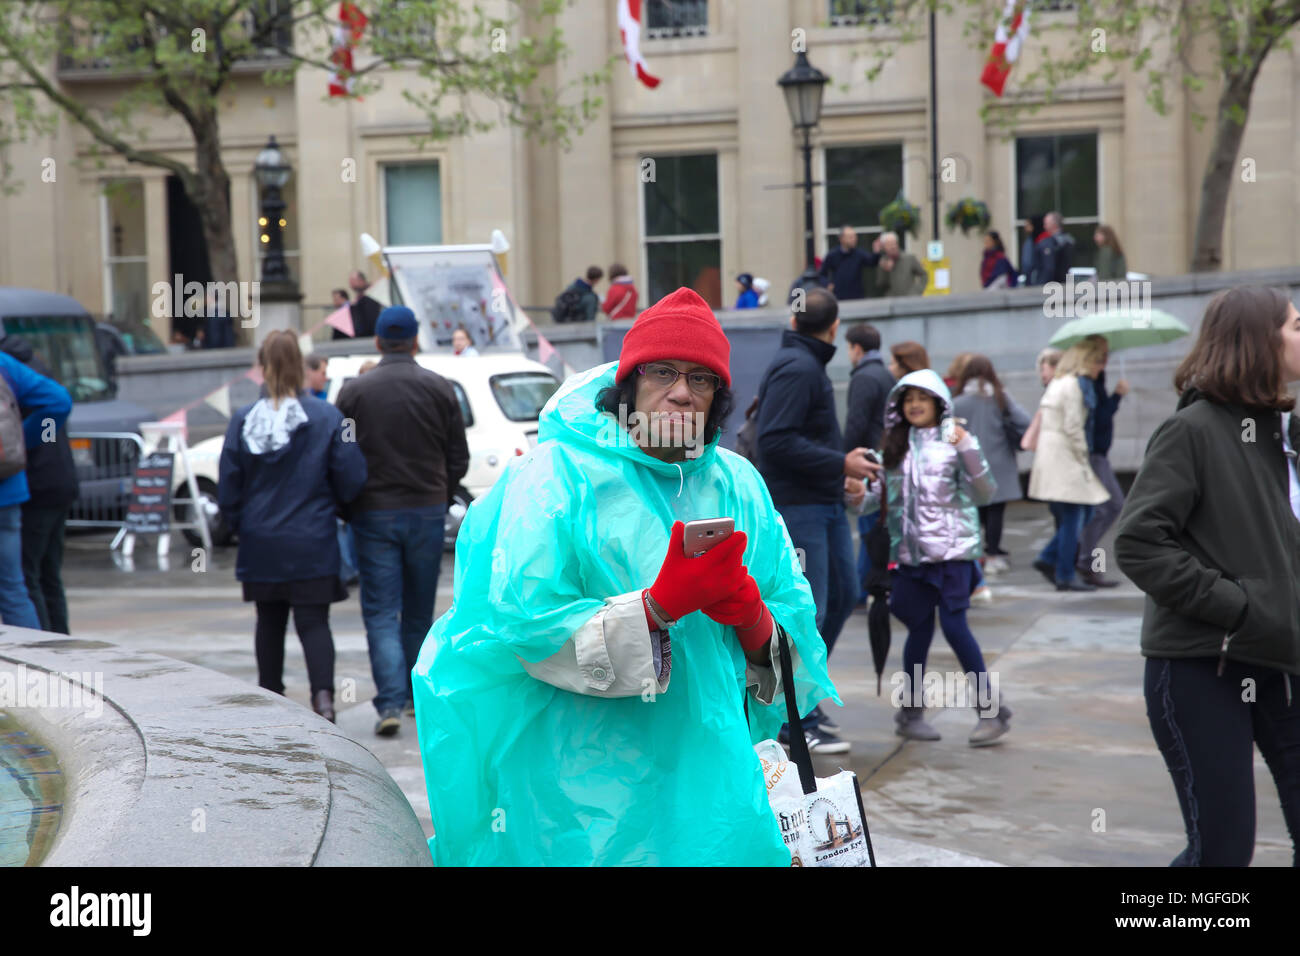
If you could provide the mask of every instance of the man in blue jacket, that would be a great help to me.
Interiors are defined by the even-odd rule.
[[[26,471],[21,471],[0,482],[0,617],[6,625],[40,629],[40,622],[27,590],[22,568],[22,506],[30,497]],[[52,442],[71,411],[72,402],[68,391],[53,379],[39,374],[4,352],[0,352],[0,375],[13,393],[23,417],[23,436],[27,448],[35,448],[48,438]]]
[[[828,656],[857,599],[858,587],[844,502],[847,480],[876,476],[880,466],[867,458],[865,447],[856,447],[845,454],[835,408],[833,388],[824,368],[836,350],[834,343],[839,327],[837,298],[824,289],[811,289],[804,296],[803,310],[793,312],[790,329],[783,332],[781,347],[767,371],[760,389],[755,442],[758,467],[796,548],[804,554],[804,572],[815,598],[817,628],[826,644]],[[803,729],[811,752],[845,753],[849,744],[835,736],[826,725],[830,723],[818,706],[803,721]]]

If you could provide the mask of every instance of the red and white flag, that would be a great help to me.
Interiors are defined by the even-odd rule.
[[[640,52],[639,45],[641,30],[641,0],[618,0],[617,17],[626,58],[635,76],[647,87],[653,89],[659,85],[660,80],[647,71],[645,61]]]
[[[1026,0],[1007,0],[1004,11],[995,32],[995,40],[981,77],[981,83],[990,89],[996,96],[1001,97],[1013,64],[1018,58],[1029,33],[1029,11],[1030,3]]]
[[[353,50],[360,40],[368,19],[356,5],[348,0],[342,0],[339,9],[339,24],[335,27],[333,44],[330,59],[336,70],[329,76],[329,96],[351,96],[356,82],[353,77]]]

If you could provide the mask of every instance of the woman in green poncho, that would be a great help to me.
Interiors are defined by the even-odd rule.
[[[429,844],[439,865],[782,865],[791,861],[769,808],[754,742],[775,735],[785,716],[775,644],[779,628],[790,637],[800,714],[826,698],[841,702],[827,674],[825,647],[816,630],[814,602],[784,524],[751,463],[717,445],[731,403],[728,341],[705,301],[683,288],[646,310],[627,332],[619,360],[570,378],[541,412],[538,447],[513,461],[491,491],[472,505],[458,534],[453,608],[435,622],[414,670],[417,723],[435,835]],[[737,534],[697,558],[682,554],[682,522],[733,517]]]

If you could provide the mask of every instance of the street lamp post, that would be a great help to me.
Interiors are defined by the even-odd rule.
[[[824,88],[829,78],[809,63],[806,53],[802,51],[797,54],[795,65],[781,76],[778,82],[786,98],[786,104],[794,127],[803,133],[805,243],[806,271],[814,268],[815,250],[812,190],[813,190],[811,131],[819,122]]]
[[[281,190],[288,181],[291,170],[277,144],[273,134],[258,155],[254,167],[254,172],[260,188],[261,202],[259,241],[266,250],[261,272],[261,279],[268,282],[288,281],[290,277],[283,250],[283,228],[286,224],[283,215],[286,205],[281,196]]]

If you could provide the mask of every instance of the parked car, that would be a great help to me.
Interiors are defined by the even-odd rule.
[[[418,363],[450,381],[461,404],[470,454],[469,469],[448,510],[445,543],[451,548],[468,505],[491,488],[511,457],[521,456],[536,444],[539,413],[560,384],[547,367],[515,352],[493,352],[463,359],[446,353],[426,353],[415,356]],[[216,436],[194,445],[189,452],[214,544],[229,544],[233,536],[221,521],[217,500],[218,465],[225,436]],[[363,363],[379,359],[375,353],[330,357],[328,399],[334,403],[343,385],[358,375]],[[178,506],[178,520],[189,520],[189,506]],[[189,497],[178,478],[174,497]],[[185,534],[192,543],[198,543],[197,532],[186,530]]]
[[[71,519],[122,520],[140,446],[131,435],[140,435],[140,423],[154,419],[148,408],[116,398],[116,389],[97,342],[95,320],[75,299],[63,295],[25,288],[0,287],[0,328],[4,336],[21,336],[71,394],[74,405],[67,423],[81,493],[70,514]],[[122,437],[108,437],[105,433],[116,433]]]

